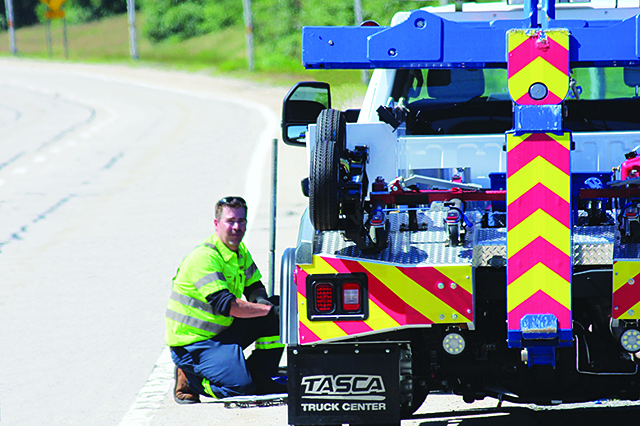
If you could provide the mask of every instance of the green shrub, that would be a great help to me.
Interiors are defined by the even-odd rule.
[[[242,19],[242,2],[238,0],[219,0],[215,1],[199,0],[144,0],[142,6],[147,18],[143,31],[152,42],[159,42],[171,38],[185,39],[231,26]]]
[[[328,2],[324,0],[260,0],[253,3],[254,31],[257,43],[263,46],[266,52],[300,59],[301,53],[301,30],[303,26],[344,26],[356,24],[354,1],[334,2]],[[382,25],[388,25],[396,12],[436,3],[438,2],[424,3],[418,5],[413,1],[361,0],[363,20],[375,20]]]

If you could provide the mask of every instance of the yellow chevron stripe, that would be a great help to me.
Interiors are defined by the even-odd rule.
[[[507,152],[511,151],[514,148],[531,136],[533,135],[530,133],[520,135],[516,135],[512,133],[507,133]],[[566,149],[569,150],[571,146],[571,134],[567,132],[557,135],[553,133],[545,133],[545,135],[556,141],[560,145]]]
[[[532,30],[520,29],[513,29],[508,31],[508,51],[510,52],[516,48],[530,37]],[[550,38],[568,50],[569,48],[569,31],[562,29],[550,29],[545,31],[546,36]]]
[[[553,139],[559,144],[566,149],[569,150],[571,149],[571,133],[567,132],[568,133],[564,133],[557,135],[553,133],[547,133],[545,134]]]
[[[299,320],[322,340],[346,336],[347,334],[332,321],[310,321],[307,316],[307,301],[305,297],[298,293]],[[301,343],[305,343],[301,336],[300,341]]]
[[[543,264],[538,263],[512,283],[508,285],[507,289],[508,293],[507,297],[508,307],[508,311],[511,311],[538,291],[541,290],[567,308],[571,310],[571,284]]]
[[[541,157],[536,157],[526,165],[512,175],[507,180],[507,203],[508,205],[523,195],[537,184],[541,183],[564,200],[570,203],[570,180],[569,176],[550,163],[545,159]]]
[[[369,318],[364,322],[375,330],[398,327],[400,324],[385,312],[377,305],[372,301],[369,302]],[[303,270],[309,274],[332,274],[337,272],[333,267],[320,256],[313,256],[313,265],[300,265]],[[312,321],[307,320],[304,324],[317,334],[317,328],[320,322]],[[330,327],[326,333],[332,337],[340,337],[336,333],[334,327]],[[306,300],[304,305],[300,305],[300,311],[304,310],[305,314],[300,316],[306,317]],[[300,294],[299,298],[305,299]],[[324,339],[329,337],[321,337]],[[323,333],[323,330],[318,332]]]
[[[516,147],[531,135],[530,133],[524,134],[517,136],[511,133],[507,133],[506,137],[507,151],[508,152],[512,150],[512,149]]]
[[[515,49],[521,44],[527,40],[530,36],[531,30],[516,29],[512,29],[508,31],[508,51],[509,53]]]
[[[375,303],[370,300],[369,307],[369,318],[364,322],[374,330],[381,330],[390,328],[394,328],[400,326],[400,324],[390,316]]]
[[[313,255],[313,263],[310,265],[300,265],[301,269],[305,271],[306,273],[311,274],[334,274],[338,272],[327,262],[323,258],[319,256]]]
[[[364,263],[361,265],[391,289],[399,297],[412,307],[435,323],[454,323],[465,322],[462,314],[453,309],[441,300],[405,275],[397,268],[392,266],[372,263]],[[440,315],[444,315],[444,319],[440,319]]]
[[[545,84],[550,92],[562,99],[567,95],[569,88],[569,76],[556,68],[541,57],[537,57],[514,75],[508,79],[508,90],[512,98],[516,100],[528,93],[529,88],[533,82],[540,82]]]
[[[616,318],[618,319],[640,319],[640,301],[628,310]],[[633,314],[630,313],[633,312]]]
[[[507,233],[507,238],[508,244],[507,249],[509,258],[513,256],[537,237],[541,237],[571,257],[571,230],[542,210],[539,209],[532,214]]]
[[[640,261],[616,261],[613,266],[613,293],[628,283],[629,279],[633,278],[640,273]],[[640,288],[640,279],[634,280],[634,285],[638,285]]]
[[[555,29],[553,30],[546,30],[545,32],[547,36],[563,47],[568,50],[569,48],[569,36],[570,34],[568,30],[564,29]]]
[[[463,288],[471,294],[473,291],[472,287],[471,270],[471,265],[455,265],[453,266],[440,266],[434,268],[437,270],[459,286]]]

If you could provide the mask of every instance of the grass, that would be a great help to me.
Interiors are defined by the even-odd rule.
[[[69,61],[82,62],[119,63],[164,67],[197,72],[205,72],[214,75],[231,75],[237,78],[248,78],[256,81],[280,85],[289,85],[302,80],[319,80],[329,82],[332,86],[332,97],[338,101],[363,95],[366,88],[361,82],[361,70],[305,71],[299,60],[271,54],[257,46],[255,50],[256,71],[250,73],[247,68],[244,26],[239,25],[217,32],[185,40],[174,39],[155,44],[149,42],[142,33],[144,14],[137,14],[137,40],[139,60],[130,59],[128,20],[125,14],[86,24],[67,26]],[[19,57],[43,59],[49,58],[46,41],[46,29],[43,24],[16,30],[16,44]],[[52,46],[52,60],[64,60],[63,25],[61,20],[53,20],[51,24]],[[11,56],[8,31],[0,32],[0,56]]]

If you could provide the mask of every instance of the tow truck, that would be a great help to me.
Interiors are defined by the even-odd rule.
[[[571,2],[526,0],[516,3],[450,5],[397,13],[388,27],[371,22],[355,27],[305,27],[302,31],[302,62],[307,69],[373,69],[361,109],[333,110],[329,84],[313,81],[297,83],[283,101],[282,136],[287,144],[306,147],[310,174],[301,182],[310,204],[301,219],[297,243],[283,252],[281,267],[281,339],[287,346],[290,425],[359,424],[398,424],[421,406],[430,392],[453,393],[470,403],[490,396],[500,401],[546,405],[610,399],[637,400],[640,396],[639,352],[640,348],[640,95],[640,5],[637,0]]]

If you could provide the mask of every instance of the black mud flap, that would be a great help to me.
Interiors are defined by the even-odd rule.
[[[400,424],[400,349],[398,344],[340,344],[309,347],[299,346],[288,348],[288,423],[292,425],[355,424]]]

